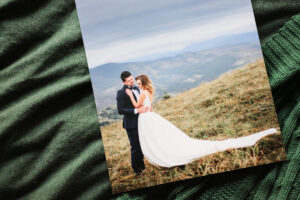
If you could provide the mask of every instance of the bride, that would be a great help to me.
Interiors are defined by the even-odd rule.
[[[184,165],[207,155],[233,148],[238,148],[252,146],[260,139],[263,137],[276,132],[276,128],[273,128],[247,136],[219,141],[194,139],[184,133],[170,122],[155,112],[150,112],[151,105],[153,100],[154,92],[154,88],[151,81],[147,75],[140,75],[135,78],[138,86],[141,91],[140,96],[137,103],[134,97],[132,91],[126,88],[126,92],[129,96],[135,108],[144,107],[149,108],[149,111],[144,113],[139,114],[138,121],[138,131],[141,148],[146,159],[152,164],[156,166],[169,167]]]

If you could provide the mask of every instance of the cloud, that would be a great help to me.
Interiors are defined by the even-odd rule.
[[[134,60],[154,59],[163,56],[174,55],[174,52],[179,51],[190,45],[220,36],[243,33],[256,30],[256,28],[250,0],[170,0],[158,1],[136,0],[76,0],[76,4],[85,47],[90,68],[109,62],[126,62]]]
[[[182,82],[191,83],[192,83],[196,81],[196,80],[192,78],[188,78],[186,79]]]
[[[193,77],[197,79],[200,79],[204,76],[201,74],[195,74]]]
[[[182,49],[185,47],[194,43],[203,41],[220,36],[250,32],[256,30],[255,23],[252,12],[245,12],[243,13],[239,13],[201,23],[194,27],[187,27],[187,28],[169,32],[159,33],[155,35],[127,40],[112,42],[97,49],[91,50],[87,49],[87,56],[89,65],[91,68],[109,62],[125,62],[142,56],[172,51],[177,51]]]
[[[184,80],[183,82],[190,83],[191,83],[195,82],[203,77],[203,75],[201,74],[196,74],[191,77]]]
[[[173,6],[179,4],[185,4],[188,2],[193,2],[190,0],[177,0],[165,1],[167,0],[161,1],[147,1],[147,2],[139,0],[125,0],[127,1],[121,0],[76,0],[76,5],[79,11],[79,15],[86,15],[81,18],[82,22],[84,26],[90,26],[104,22],[107,22],[113,20],[125,18],[129,16],[134,16],[146,13],[154,10],[163,9],[169,6]]]

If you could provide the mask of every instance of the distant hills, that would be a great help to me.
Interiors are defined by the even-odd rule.
[[[208,82],[218,77],[222,74],[233,69],[240,67],[246,64],[251,63],[262,57],[261,49],[259,43],[245,43],[243,44],[237,44],[218,47],[207,50],[183,53],[176,56],[163,58],[158,60],[139,62],[117,63],[109,63],[90,69],[90,73],[95,97],[97,108],[98,110],[116,105],[115,97],[118,89],[122,87],[122,83],[120,79],[120,75],[122,71],[127,70],[131,72],[134,77],[140,74],[147,74],[152,80],[156,90],[155,100],[160,99],[165,92],[172,95],[188,90],[197,86],[203,82]]]

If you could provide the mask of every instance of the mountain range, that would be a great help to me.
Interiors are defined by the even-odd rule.
[[[261,48],[259,43],[244,43],[240,44],[227,45],[204,50],[182,53],[175,56],[162,58],[155,60],[139,62],[115,63],[109,63],[90,69],[90,73],[96,104],[98,110],[108,107],[116,105],[116,93],[123,85],[120,78],[121,73],[126,70],[131,72],[134,77],[141,74],[147,74],[153,82],[156,91],[155,100],[159,99],[166,93],[173,95],[180,93],[200,85],[201,83],[213,80],[222,74],[229,71],[262,58]]]

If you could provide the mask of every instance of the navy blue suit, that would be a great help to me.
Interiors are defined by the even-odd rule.
[[[118,113],[122,115],[124,115],[123,120],[123,128],[126,129],[127,134],[130,142],[131,148],[131,163],[133,170],[137,173],[144,169],[145,169],[145,167],[143,157],[144,157],[140,146],[138,134],[138,115],[140,114],[134,114],[134,109],[135,109],[131,101],[129,96],[127,95],[126,90],[128,88],[125,84],[119,91],[118,89],[116,100],[117,98],[117,105]],[[139,91],[137,87],[138,93]],[[134,94],[135,100],[136,98]]]

